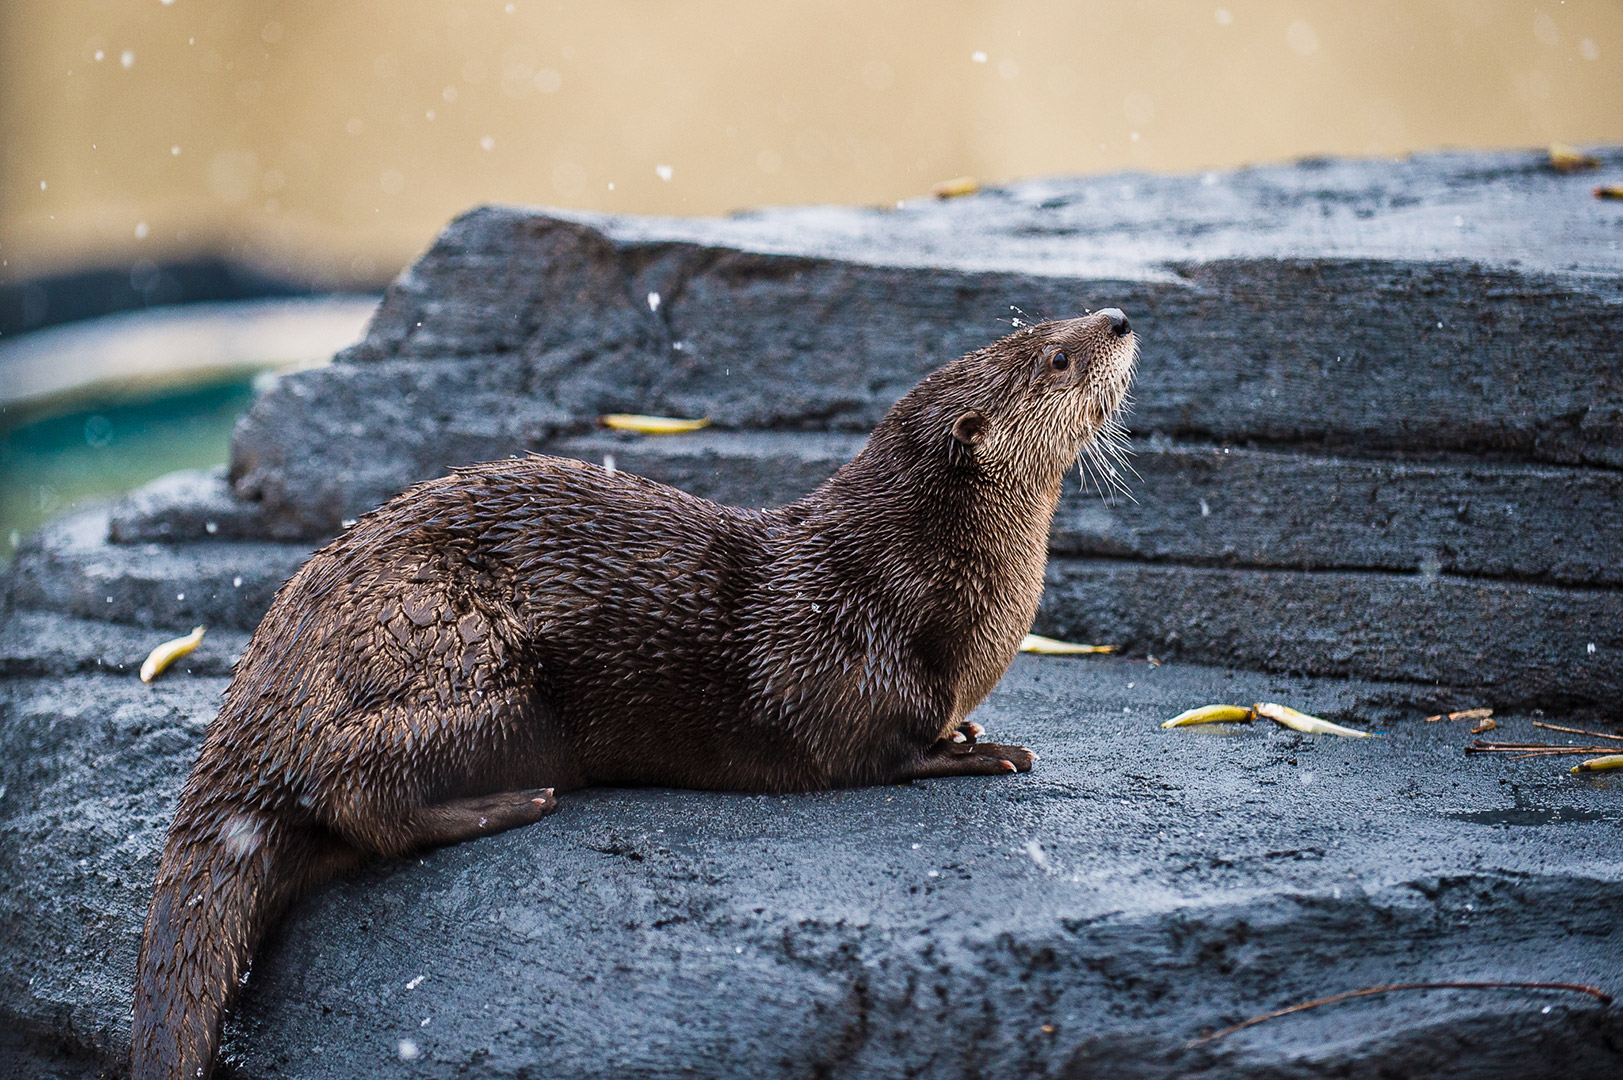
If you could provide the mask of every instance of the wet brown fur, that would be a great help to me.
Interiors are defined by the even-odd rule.
[[[892,408],[855,459],[798,503],[762,512],[728,508],[632,475],[541,455],[475,465],[405,491],[321,550],[281,588],[239,665],[181,797],[158,873],[137,978],[132,1067],[137,1080],[207,1076],[223,1016],[266,928],[304,887],[352,864],[528,825],[555,807],[554,793],[595,783],[782,792],[1030,769],[1028,750],[976,742],[967,718],[1011,663],[1040,599],[1048,530],[1064,473],[1090,441],[1113,424],[1137,358],[1135,338],[1102,314],[1027,328],[930,374]]]

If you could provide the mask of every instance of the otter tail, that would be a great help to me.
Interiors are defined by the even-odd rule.
[[[257,811],[216,807],[189,813],[183,800],[161,860],[140,952],[132,1032],[132,1080],[200,1080],[211,1073],[223,1020],[262,936],[308,877],[312,844],[309,834]]]

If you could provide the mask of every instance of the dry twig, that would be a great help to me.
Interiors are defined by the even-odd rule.
[[[1623,735],[1610,734],[1583,729],[1549,724],[1537,721],[1532,721],[1533,726],[1545,729],[1569,733],[1580,734],[1623,742]]]
[[[1545,756],[1555,756],[1575,754],[1615,753],[1617,748],[1610,746],[1578,746],[1536,743],[1511,743],[1489,742],[1478,739],[1464,748],[1466,753],[1507,753],[1515,755],[1512,760],[1522,757]]]

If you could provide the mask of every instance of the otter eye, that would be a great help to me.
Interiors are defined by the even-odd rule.
[[[1070,360],[1067,354],[1063,351],[1056,351],[1050,358],[1050,365],[1053,370],[1058,371],[1066,371],[1070,365]]]

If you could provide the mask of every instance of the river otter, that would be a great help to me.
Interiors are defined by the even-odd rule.
[[[193,1080],[210,1074],[224,1013],[266,928],[301,889],[357,861],[463,841],[535,822],[555,808],[555,793],[595,783],[779,792],[1030,770],[1029,750],[980,742],[968,717],[1006,670],[1035,615],[1061,478],[1083,451],[1110,443],[1137,358],[1137,341],[1119,309],[1029,327],[933,371],[891,408],[858,456],[807,497],[764,512],[727,508],[630,474],[541,455],[465,467],[401,493],[319,551],[279,591],[239,664],[181,796],[156,879],[139,962],[132,1037],[133,1076]]]

